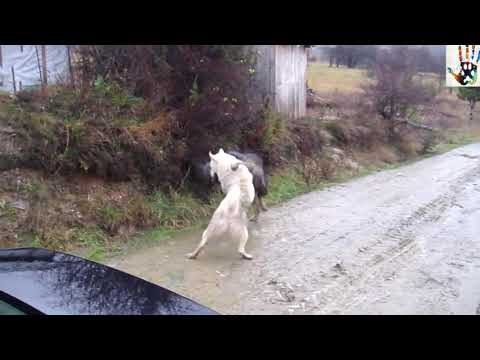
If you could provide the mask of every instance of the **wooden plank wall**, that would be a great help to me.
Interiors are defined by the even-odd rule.
[[[291,118],[296,118],[305,116],[306,112],[306,77],[307,55],[305,48],[295,45],[256,45],[255,48],[257,52],[257,78],[262,85],[263,91],[271,97],[275,110],[285,114]]]

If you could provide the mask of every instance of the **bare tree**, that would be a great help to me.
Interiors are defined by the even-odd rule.
[[[365,94],[372,103],[377,113],[381,115],[384,119],[390,122],[392,129],[401,123],[408,123],[415,126],[425,128],[427,127],[421,125],[412,123],[409,118],[415,113],[417,105],[428,102],[431,98],[431,94],[419,83],[413,78],[416,73],[415,58],[411,50],[406,46],[397,46],[389,50],[384,50],[380,52],[377,58],[374,70],[377,81],[373,84],[364,87]]]

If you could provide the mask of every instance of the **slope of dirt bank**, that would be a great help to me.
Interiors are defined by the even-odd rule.
[[[258,224],[251,227],[251,239],[246,248],[256,257],[250,262],[240,260],[235,251],[236,245],[225,243],[211,243],[197,261],[186,261],[185,254],[193,249],[199,239],[199,232],[128,256],[112,259],[110,265],[170,288],[224,313],[233,314],[475,314],[480,302],[480,241],[480,211],[477,204],[480,199],[480,144],[474,144],[394,170],[382,172],[321,191],[303,195],[263,214]]]

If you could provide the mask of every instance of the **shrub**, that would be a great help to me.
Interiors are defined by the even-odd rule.
[[[325,124],[325,128],[332,134],[336,141],[338,145],[342,145],[344,146],[349,145],[350,141],[350,135],[349,137],[348,129],[339,121],[333,121]]]
[[[433,93],[429,92],[430,89],[425,87],[413,78],[417,74],[414,53],[406,46],[396,46],[393,50],[379,52],[375,66],[376,82],[364,87],[365,95],[372,103],[376,112],[386,120],[392,123],[396,117],[404,118],[408,110],[423,103],[427,103],[432,100]]]
[[[302,175],[304,180],[308,187],[314,186],[319,183],[323,180],[329,180],[333,178],[335,174],[336,170],[336,166],[334,162],[330,159],[324,158],[317,156],[312,157],[304,157],[302,160]]]

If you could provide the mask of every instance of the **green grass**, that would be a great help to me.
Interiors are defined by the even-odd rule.
[[[197,223],[212,214],[221,198],[221,193],[215,193],[210,202],[206,204],[197,199],[190,193],[173,192],[168,196],[160,192],[157,192],[149,198],[148,202],[154,213],[158,218],[161,226],[166,229],[171,230],[189,227]]]
[[[310,189],[299,173],[294,169],[285,169],[271,176],[269,183],[269,192],[265,199],[269,205],[275,205],[284,202],[309,191]]]
[[[75,242],[81,246],[83,251],[81,251],[83,256],[90,260],[100,262],[98,261],[102,261],[109,252],[112,253],[114,252],[114,248],[108,249],[107,242],[107,238],[101,229],[95,226],[90,226],[88,227],[78,228],[74,229],[72,236]]]

